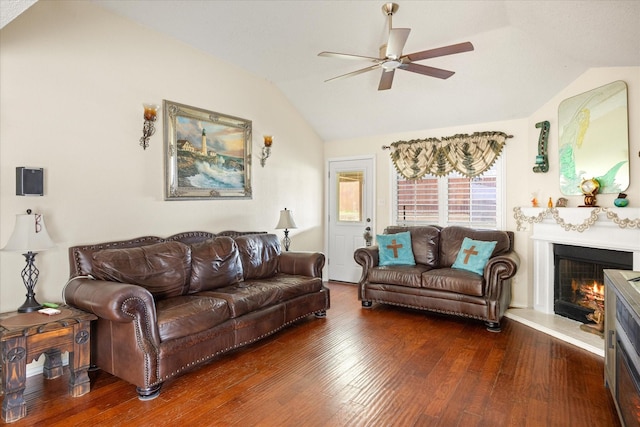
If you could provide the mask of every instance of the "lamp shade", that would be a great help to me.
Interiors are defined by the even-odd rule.
[[[292,215],[292,211],[288,210],[286,208],[280,211],[280,216],[278,224],[276,225],[276,229],[293,229],[297,228]]]
[[[37,252],[49,249],[55,246],[54,242],[52,241],[47,232],[43,216],[38,214],[18,214],[13,232],[9,240],[2,250],[7,251]]]

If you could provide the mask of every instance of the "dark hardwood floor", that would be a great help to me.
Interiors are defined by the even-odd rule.
[[[40,375],[28,378],[25,394],[28,415],[11,426],[41,425],[46,426],[182,425],[187,426],[458,426],[620,426],[612,400],[603,383],[603,359],[595,355],[508,319],[504,320],[502,333],[487,332],[482,322],[444,316],[374,304],[371,310],[360,309],[355,286],[331,282],[331,307],[325,319],[308,318],[262,341],[218,358],[211,363],[164,384],[162,392],[157,399],[147,402],[138,401],[135,387],[99,370],[91,373],[91,393],[76,399],[67,395],[68,370],[63,378],[44,380]]]

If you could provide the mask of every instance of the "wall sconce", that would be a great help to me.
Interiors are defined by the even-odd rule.
[[[266,162],[266,159],[270,156],[271,152],[271,146],[273,141],[273,137],[270,135],[264,135],[264,145],[262,148],[262,154],[260,158],[260,162],[262,167],[264,167]]]
[[[546,173],[549,169],[547,151],[547,145],[550,126],[549,121],[545,121],[536,123],[535,128],[541,128],[538,144],[538,154],[536,157],[535,164],[536,164],[533,168],[533,172],[538,173]]]
[[[20,214],[16,215],[16,221],[13,233],[2,251],[17,251],[22,252],[26,260],[26,265],[21,274],[25,286],[27,290],[26,299],[23,305],[18,308],[18,312],[23,313],[35,311],[42,308],[41,304],[36,301],[34,291],[39,275],[39,271],[35,265],[35,257],[38,252],[49,249],[55,246],[48,234],[45,225],[43,216],[38,214],[31,214],[32,210],[28,209],[26,214]]]
[[[285,251],[289,251],[289,247],[291,242],[290,238],[288,237],[289,229],[293,229],[297,228],[292,216],[292,211],[288,210],[286,208],[280,211],[280,216],[278,224],[276,225],[276,229],[284,229],[284,238],[283,242],[285,247]]]
[[[155,104],[151,104],[143,103],[144,113],[144,118],[143,135],[140,139],[140,145],[146,150],[149,144],[149,140],[151,136],[155,133],[155,128],[154,123],[157,118],[157,114],[160,106]]]

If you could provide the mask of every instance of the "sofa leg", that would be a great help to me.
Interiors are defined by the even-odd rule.
[[[362,300],[362,307],[365,308],[371,308],[372,306],[372,301]]]
[[[326,310],[319,310],[314,313],[314,316],[317,318],[325,318],[326,316]]]
[[[151,387],[145,388],[136,387],[136,392],[137,390],[139,400],[143,401],[147,401],[155,399],[159,396],[162,383]]]
[[[486,321],[485,324],[487,328],[488,331],[493,332],[501,332],[500,322],[492,322]]]

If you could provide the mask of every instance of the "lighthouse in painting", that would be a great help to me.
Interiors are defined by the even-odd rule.
[[[208,154],[207,146],[206,141],[206,133],[204,128],[202,131],[202,143],[201,154],[205,156]]]

